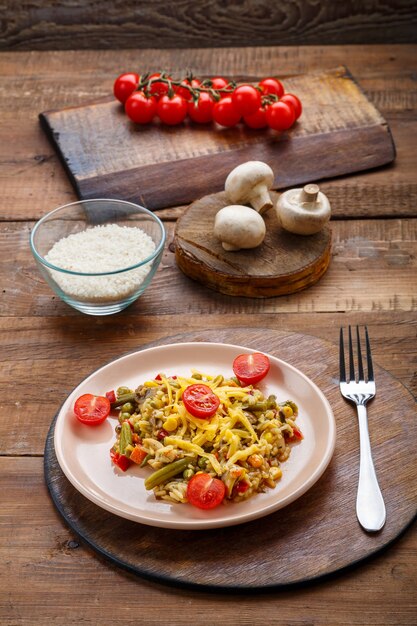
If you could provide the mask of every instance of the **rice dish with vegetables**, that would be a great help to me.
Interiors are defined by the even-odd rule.
[[[265,397],[261,390],[237,377],[226,379],[221,375],[213,376],[192,370],[190,378],[160,374],[140,385],[134,390],[122,387],[115,393],[109,391],[112,408],[119,410],[119,423],[116,427],[116,441],[110,452],[113,463],[125,472],[132,463],[152,468],[153,472],[145,479],[145,487],[154,492],[156,498],[176,503],[190,503],[204,509],[212,508],[222,502],[240,502],[277,485],[282,475],[281,465],[289,458],[292,444],[302,439],[303,435],[295,423],[298,412],[296,404],[290,400],[280,402],[272,395]]]

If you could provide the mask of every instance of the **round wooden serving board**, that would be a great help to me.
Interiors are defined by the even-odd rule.
[[[45,446],[45,477],[53,501],[70,528],[88,545],[111,562],[143,577],[160,582],[203,589],[247,591],[281,587],[327,576],[363,560],[390,544],[411,522],[416,515],[417,467],[415,460],[415,442],[417,438],[417,424],[414,400],[407,390],[387,372],[376,366],[377,397],[369,406],[369,426],[374,460],[387,511],[387,523],[379,533],[369,535],[360,527],[355,514],[355,505],[359,463],[359,442],[355,408],[343,400],[338,389],[338,351],[336,347],[311,336],[243,328],[242,329],[182,334],[155,342],[152,346],[191,341],[209,341],[236,344],[271,353],[298,368],[313,380],[326,395],[334,411],[337,427],[337,442],[333,459],[322,477],[310,490],[289,506],[263,518],[234,527],[195,531],[165,529],[142,525],[116,516],[97,506],[76,491],[63,474],[56,459],[53,441],[55,419],[51,426]]]
[[[280,227],[273,207],[263,216],[266,224],[266,236],[264,241],[258,248],[230,252],[225,250],[213,234],[215,216],[218,211],[229,204],[225,193],[221,192],[203,197],[191,204],[177,222],[174,241],[177,264],[184,274],[208,287],[228,295],[252,297],[269,297],[289,294],[306,288],[317,282],[327,269],[331,259],[331,231],[329,225],[315,235],[305,236],[291,234]],[[270,192],[275,204],[278,193]]]

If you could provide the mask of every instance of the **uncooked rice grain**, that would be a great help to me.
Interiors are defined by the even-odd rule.
[[[93,227],[63,238],[57,241],[45,257],[48,262],[65,270],[84,273],[110,272],[138,264],[154,253],[156,244],[141,228],[108,224]],[[102,276],[87,276],[67,274],[54,270],[49,270],[53,278],[61,289],[69,296],[81,301],[98,302],[119,301],[135,293],[146,278],[151,268],[151,261],[145,265],[135,269],[119,273]]]

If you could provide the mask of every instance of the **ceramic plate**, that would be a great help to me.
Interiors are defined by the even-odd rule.
[[[336,431],[334,417],[330,406],[324,395],[314,383],[298,370],[287,363],[270,355],[271,367],[267,377],[257,385],[264,393],[276,395],[278,401],[294,400],[300,409],[297,422],[304,435],[304,440],[293,446],[289,460],[282,464],[283,476],[276,486],[241,503],[228,503],[210,511],[203,511],[188,504],[173,504],[155,499],[154,494],[144,488],[144,479],[153,470],[132,465],[126,473],[120,472],[110,461],[109,451],[114,442],[117,418],[110,418],[98,427],[84,426],[73,415],[73,406],[77,397],[85,393],[104,395],[106,391],[122,386],[134,388],[146,380],[151,379],[159,372],[171,375],[189,376],[192,367],[211,375],[233,376],[232,365],[234,358],[240,353],[254,351],[245,347],[212,343],[183,343],[151,348],[126,355],[106,365],[81,382],[64,403],[57,417],[54,436],[55,449],[58,461],[64,473],[76,489],[97,505],[119,516],[147,525],[180,529],[201,529],[235,525],[267,515],[291,503],[307,491],[320,478],[330,461],[334,450]]]

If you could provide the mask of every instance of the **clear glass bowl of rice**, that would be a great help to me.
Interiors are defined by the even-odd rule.
[[[36,262],[43,276],[52,289],[64,302],[85,314],[100,316],[117,313],[132,304],[148,287],[161,261],[166,237],[164,226],[158,217],[145,208],[130,202],[113,199],[90,199],[76,202],[62,206],[48,213],[37,222],[30,235],[30,247]]]

